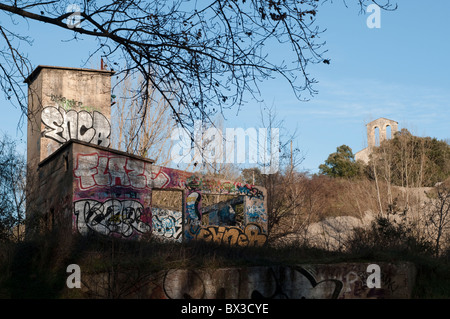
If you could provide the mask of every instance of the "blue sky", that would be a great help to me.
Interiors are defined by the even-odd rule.
[[[385,117],[399,122],[399,128],[406,127],[417,136],[431,136],[440,139],[450,138],[449,122],[450,118],[449,104],[450,98],[450,42],[448,16],[450,1],[446,0],[423,1],[415,0],[400,0],[398,9],[393,12],[381,11],[381,29],[369,29],[365,23],[370,13],[360,14],[357,5],[349,5],[347,9],[340,0],[336,0],[321,7],[317,17],[318,25],[328,30],[320,38],[326,42],[327,56],[331,61],[330,65],[323,64],[311,66],[308,71],[319,83],[314,86],[319,93],[307,102],[298,101],[285,81],[277,79],[261,84],[262,94],[266,104],[276,107],[278,119],[283,119],[287,130],[292,131],[297,127],[297,138],[293,143],[306,154],[301,169],[317,172],[317,168],[338,145],[346,144],[356,152],[366,147],[365,123],[380,117]],[[99,61],[85,63],[89,53],[95,49],[94,41],[62,42],[71,39],[71,33],[54,27],[18,19],[20,23],[17,29],[35,39],[33,45],[25,48],[34,66],[47,65],[99,68]],[[225,127],[259,127],[259,103],[248,101],[236,117],[236,110],[227,113]],[[3,114],[0,118],[0,131],[22,140],[22,146],[26,141],[26,126],[22,126],[24,135],[16,130],[21,113],[0,96]],[[0,21],[5,21],[5,16],[0,13]]]
[[[385,117],[399,122],[399,129],[407,128],[414,134],[420,136],[431,136],[440,139],[450,138],[449,122],[450,118],[450,63],[449,57],[450,42],[448,16],[450,9],[450,1],[429,1],[425,5],[423,1],[408,0],[398,2],[399,8],[393,12],[381,11],[381,29],[371,29],[367,27],[366,21],[370,14],[359,14],[359,8],[354,5],[347,8],[339,1],[323,6],[318,15],[318,24],[327,29],[322,39],[326,41],[327,56],[332,60],[330,65],[321,64],[310,68],[310,73],[320,82],[314,86],[320,92],[308,102],[299,102],[284,84],[277,85],[277,81],[272,81],[266,85],[264,95],[267,104],[276,106],[279,117],[284,119],[288,128],[298,128],[297,146],[304,152],[306,157],[302,165],[305,170],[317,173],[320,164],[340,145],[345,144],[351,147],[354,153],[366,147],[366,123],[380,117]],[[249,114],[241,117],[249,120],[252,107],[248,107],[240,114]]]

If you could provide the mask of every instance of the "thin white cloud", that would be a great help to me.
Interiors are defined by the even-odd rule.
[[[446,116],[450,115],[448,108],[450,97],[450,93],[446,90],[441,90],[437,88],[417,87],[393,83],[386,83],[370,80],[344,80],[340,81],[321,83],[320,94],[320,98],[316,98],[302,105],[298,102],[290,103],[282,103],[286,108],[286,114],[299,114],[306,115],[357,118],[365,117],[369,115],[376,117],[382,116],[387,117],[402,117],[406,116],[412,119],[426,118],[429,120],[442,120],[442,115]]]

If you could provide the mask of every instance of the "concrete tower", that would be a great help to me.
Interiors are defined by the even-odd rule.
[[[29,169],[36,169],[39,162],[48,157],[67,141],[74,139],[107,147],[110,143],[111,91],[111,79],[112,71],[48,66],[38,66],[25,81],[28,85],[28,140],[27,157]]]
[[[78,140],[84,142],[106,147],[110,145],[111,91],[111,71],[48,66],[38,66],[25,81],[28,85],[28,117],[27,140],[27,202],[26,213],[28,218],[34,212],[41,212],[37,215],[48,215],[48,211],[56,212],[58,207],[67,207],[63,203],[68,197],[70,186],[70,174],[66,174],[71,165],[66,154],[57,157],[54,162],[59,164],[42,170],[40,166],[54,154],[70,141]]]

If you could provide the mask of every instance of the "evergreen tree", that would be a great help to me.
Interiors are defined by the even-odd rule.
[[[321,174],[333,177],[356,178],[362,175],[362,171],[363,167],[359,162],[355,161],[354,155],[351,148],[346,145],[340,145],[337,149],[335,153],[330,154],[324,164],[319,165],[320,173]]]

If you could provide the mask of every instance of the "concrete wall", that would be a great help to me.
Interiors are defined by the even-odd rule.
[[[267,219],[265,211],[265,192],[263,188],[222,180],[210,179],[187,172],[154,165],[151,161],[106,149],[100,149],[91,145],[74,143],[73,162],[73,184],[74,220],[75,230],[83,234],[93,231],[106,235],[111,235],[128,238],[138,237],[155,229],[157,235],[179,241],[181,234],[184,241],[199,239],[239,245],[257,245],[265,243],[267,236]],[[244,209],[244,227],[207,225],[202,225],[202,194],[232,194],[243,197]],[[156,206],[153,214],[152,189],[182,192],[182,211],[163,212],[163,208]],[[153,221],[160,224],[152,226]]]
[[[73,208],[73,230],[83,234],[93,231],[105,235],[127,238],[136,238],[146,233],[151,233],[151,184],[147,182],[146,176],[151,175],[152,161],[107,149],[95,147],[89,144],[74,143],[72,156],[73,166]]]
[[[68,206],[62,204],[71,202],[72,193],[68,189],[72,162],[67,160],[67,154],[70,150],[57,154],[62,158],[52,158],[51,162],[43,163],[62,146],[71,139],[77,139],[98,145],[109,146],[110,127],[111,85],[110,77],[114,72],[102,70],[83,69],[47,66],[38,66],[25,81],[28,85],[27,161],[28,169],[27,184],[31,186],[27,189],[27,215],[37,213],[34,217],[49,217],[49,224],[53,218],[61,218],[62,207],[67,210]],[[50,224],[47,228],[53,228]]]
[[[144,235],[154,235],[166,240],[180,241],[201,240],[244,246],[265,244],[267,237],[266,193],[264,188],[231,181],[214,179],[192,173],[154,165],[152,160],[147,159],[93,144],[74,140],[70,140],[39,164],[37,186],[34,190],[36,200],[29,205],[29,213],[40,219],[44,229],[67,228],[84,235],[93,232],[109,236],[134,239]],[[228,224],[224,226],[211,219],[211,223],[205,223],[202,219],[202,197],[207,194],[232,195],[233,198],[204,208],[210,213],[223,214],[225,210],[230,216],[226,219],[231,220],[232,204],[243,203],[243,225]],[[178,211],[152,205],[152,193],[154,189],[180,194],[180,207]],[[50,226],[49,220],[59,220]]]
[[[364,148],[364,149],[360,151],[355,153],[355,160],[358,161],[358,160],[362,161],[367,164],[369,162],[369,158],[370,152],[369,148]]]
[[[61,149],[41,163],[33,174],[28,174],[27,183],[29,186],[27,201],[27,209],[26,213],[28,218],[26,229],[27,237],[43,231],[50,231],[56,228],[62,229],[64,232],[71,229],[72,212],[73,180],[72,174],[73,168],[71,159],[72,149],[71,144],[66,147]]]
[[[416,275],[415,267],[409,263],[392,264],[388,263],[379,263],[379,280],[380,287],[369,287],[374,273],[369,266],[374,264],[362,263],[343,263],[339,264],[316,264],[289,266],[227,268],[206,270],[206,269],[191,270],[181,269],[172,269],[134,280],[125,274],[118,275],[118,283],[124,293],[124,298],[178,299],[329,299],[406,299],[411,297]],[[87,294],[101,298],[107,296],[109,284],[108,275],[90,275],[84,274],[82,289]]]

